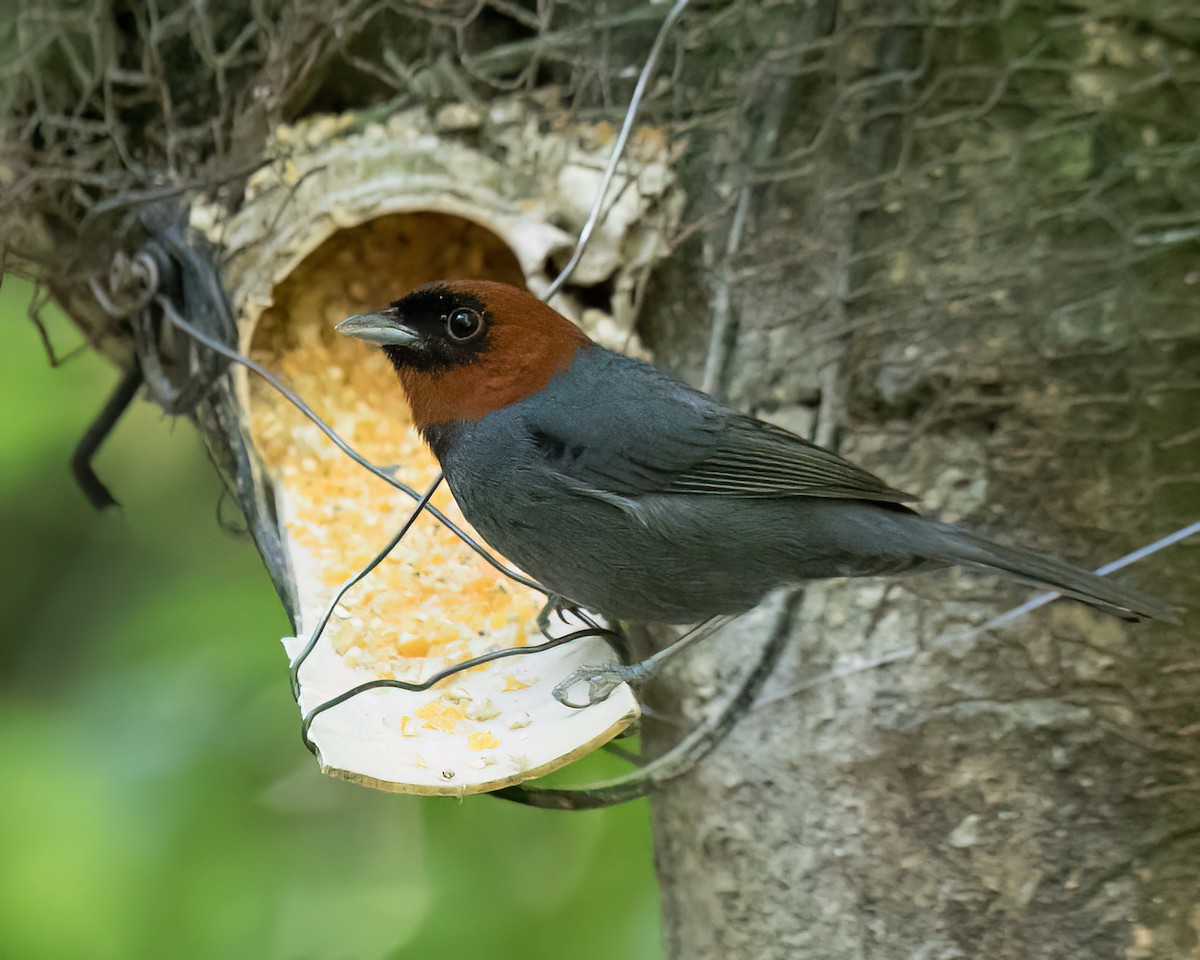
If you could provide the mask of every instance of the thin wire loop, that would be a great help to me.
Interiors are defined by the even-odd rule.
[[[544,586],[505,566],[428,501],[444,478],[440,472],[424,495],[418,496],[415,490],[376,466],[347,443],[304,401],[263,366],[194,327],[181,317],[167,298],[158,297],[171,324],[206,347],[258,374],[321,430],[346,455],[368,471],[419,502],[406,521],[380,552],[341,585],[303,648],[289,664],[289,680],[294,698],[300,698],[299,670],[322,636],[336,607],[347,592],[380,564],[405,536],[422,510],[428,510],[488,563],[513,580],[550,597]],[[542,299],[549,300],[561,289],[578,265],[602,216],[604,201],[631,134],[636,117],[670,31],[691,0],[677,0],[663,21],[641,72],[589,216],[579,236],[570,260],[546,291]],[[588,628],[532,647],[516,647],[493,651],[443,670],[424,683],[414,684],[396,680],[379,680],[363,683],[315,707],[302,721],[302,738],[308,750],[317,752],[308,734],[313,721],[318,715],[369,690],[389,688],[418,692],[465,669],[502,658],[540,652],[586,636],[618,636],[590,620]]]
[[[429,502],[445,477],[440,471],[426,492],[421,495],[372,463],[354,449],[296,394],[263,366],[195,327],[182,317],[169,298],[160,295],[155,298],[169,322],[200,344],[259,375],[306,416],[345,454],[361,466],[417,501],[408,518],[380,552],[341,585],[303,648],[289,664],[289,683],[294,698],[300,702],[299,670],[322,636],[336,607],[347,591],[364,578],[396,548],[423,510],[427,510],[498,571],[515,581],[550,597],[550,592],[540,584],[505,566],[457,525]],[[360,684],[318,705],[302,719],[301,737],[306,748],[315,754],[316,748],[309,735],[312,722],[321,714],[370,690],[388,688],[419,692],[463,671],[495,660],[538,653],[590,636],[620,639],[614,631],[601,627],[591,618],[582,616],[588,627],[534,646],[512,647],[489,652],[443,669],[425,681],[416,683],[394,680],[375,680]]]
[[[356,451],[330,427],[297,395],[261,365],[202,332],[183,319],[167,298],[159,297],[165,314],[171,323],[203,345],[255,372],[299,409],[348,456],[365,468],[418,501],[409,516],[381,551],[341,585],[303,648],[289,664],[289,681],[293,696],[298,702],[300,695],[299,670],[322,636],[337,605],[348,591],[366,576],[394,550],[423,510],[427,510],[495,568],[513,580],[550,597],[550,592],[536,582],[507,568],[429,502],[445,477],[440,471],[423,496],[383,471]],[[316,749],[308,734],[312,721],[323,712],[372,689],[391,688],[420,692],[447,678],[470,668],[499,659],[541,652],[587,636],[618,637],[615,632],[602,627],[585,616],[588,627],[538,645],[506,648],[486,653],[442,670],[426,681],[414,684],[396,680],[377,680],[358,685],[315,707],[302,721],[302,739],[307,749],[315,753]]]
[[[315,425],[347,456],[365,469],[418,502],[396,534],[368,563],[344,582],[331,599],[305,645],[289,665],[289,682],[295,699],[300,700],[299,670],[323,635],[336,608],[346,593],[380,564],[400,542],[423,510],[428,510],[494,568],[516,582],[549,596],[549,592],[540,584],[507,567],[429,502],[444,477],[440,472],[424,495],[418,496],[417,492],[368,460],[331,428],[311,407],[265,367],[187,322],[167,296],[157,295],[156,271],[140,277],[147,299],[137,307],[144,307],[150,296],[156,300],[169,322],[197,343],[259,375]],[[573,250],[572,257],[543,296],[548,300],[558,292],[576,269],[603,215],[604,202],[628,142],[641,104],[669,33],[691,0],[677,0],[663,22],[643,66],[590,213]],[[540,652],[586,636],[618,636],[585,617],[588,627],[533,647],[509,648],[485,654],[439,672],[420,685],[393,680],[380,680],[363,683],[315,707],[304,719],[301,732],[307,748],[316,751],[308,735],[313,720],[325,711],[371,689],[390,688],[419,691],[468,668],[502,658]],[[99,282],[90,284],[98,301],[110,314],[120,311]],[[145,274],[146,264],[138,262]]]
[[[542,299],[549,300],[558,292],[577,267],[602,216],[604,201],[631,134],[637,114],[669,34],[691,0],[677,0],[663,22],[645,61],[590,213],[577,241],[571,258],[546,291]],[[486,551],[429,505],[429,499],[444,477],[440,474],[400,530],[368,564],[344,583],[329,604],[323,617],[304,648],[290,666],[289,673],[294,697],[299,698],[299,668],[315,646],[328,623],[334,609],[346,592],[378,565],[403,538],[422,509],[428,509],[497,569],[519,582],[549,596],[549,592],[539,584],[505,568]],[[464,669],[504,657],[539,652],[585,636],[617,635],[589,620],[589,628],[533,647],[509,648],[483,655],[441,672],[425,684],[414,685],[394,680],[380,680],[364,683],[314,708],[303,720],[302,735],[306,746],[316,752],[307,733],[314,718],[321,713],[368,690],[392,687],[417,692]],[[315,423],[343,452],[365,468],[415,498],[415,492],[386,474],[355,451],[301,400],[259,364],[232,351],[220,350],[223,354],[259,374]],[[192,330],[181,318],[171,318],[185,331],[206,340],[201,332]],[[214,342],[208,346],[218,350],[221,345]]]
[[[786,646],[789,628],[799,595],[794,593],[787,599],[766,641],[758,653],[753,666],[733,685],[734,691],[712,717],[700,723],[676,744],[660,756],[631,772],[603,781],[572,787],[542,787],[535,784],[521,784],[492,792],[495,797],[536,807],[564,810],[595,809],[632,801],[646,796],[655,788],[688,772],[720,743],[742,715],[755,701],[766,681],[773,672]]]

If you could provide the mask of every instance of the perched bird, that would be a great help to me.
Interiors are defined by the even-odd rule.
[[[1014,579],[1055,590],[1122,618],[1174,620],[1172,608],[1143,594],[1026,548],[998,545],[961,528],[926,519],[904,504],[913,498],[800,436],[731,409],[644,363],[599,346],[575,325],[527,292],[497,282],[455,281],[425,285],[377,313],[356,315],[337,324],[339,332],[381,345],[408,397],[416,426],[432,449],[465,516],[485,540],[563,600],[616,619],[688,624],[749,609],[774,587],[816,578],[903,574],[955,565],[992,570]]]

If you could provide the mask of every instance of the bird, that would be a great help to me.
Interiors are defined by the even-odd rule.
[[[1178,622],[1172,606],[1030,548],[998,544],[964,528],[927,518],[908,505],[914,498],[808,439],[724,405],[645,362],[598,345],[578,326],[524,289],[488,280],[453,280],[423,285],[378,312],[353,315],[337,325],[338,332],[378,345],[398,375],[417,429],[436,457],[462,513],[484,540],[544,586],[557,601],[616,620],[664,624],[695,624],[748,611],[773,589],[816,579],[908,574],[955,566],[990,572],[1052,590],[1124,619]]]

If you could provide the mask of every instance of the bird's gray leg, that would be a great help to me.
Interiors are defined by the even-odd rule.
[[[672,659],[696,643],[706,638],[734,619],[732,616],[718,616],[705,621],[688,631],[672,644],[642,661],[628,665],[582,666],[554,687],[553,695],[561,703],[576,710],[604,701],[620,683],[628,683],[636,688],[651,679]],[[582,702],[572,700],[569,695],[571,688],[580,683],[587,683],[587,699]]]

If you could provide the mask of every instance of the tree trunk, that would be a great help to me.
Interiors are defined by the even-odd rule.
[[[1197,20],[1141,35],[1130,24],[1072,10],[1026,11],[988,23],[853,4],[827,22],[789,28],[821,69],[770,84],[767,108],[744,118],[749,214],[733,260],[707,273],[698,248],[729,249],[730,215],[660,273],[647,298],[646,338],[661,358],[678,357],[697,383],[708,368],[729,400],[793,427],[815,422],[817,437],[898,487],[919,494],[928,513],[1094,566],[1197,520],[1200,497],[1200,306],[1196,270],[1200,196],[1179,194],[1177,175],[1196,166],[1197,82],[1171,83],[1173,64],[1193,64]],[[883,582],[825,581],[780,608],[791,648],[772,685],[714,754],[655,798],[653,812],[669,957],[978,958],[1178,957],[1199,955],[1200,715],[1193,684],[1200,561],[1195,538],[1118,576],[1191,609],[1188,626],[1129,625],[1064,601],[992,630],[970,629],[1030,594],[994,578],[951,573]],[[676,712],[699,714],[696,692],[720,689],[772,627],[761,619],[734,625],[690,660],[660,697]],[[708,313],[729,279],[730,338],[705,348],[689,319]],[[789,100],[771,130],[770,97]],[[694,205],[718,210],[718,198],[702,191]],[[649,732],[660,746],[674,735],[662,726]],[[732,346],[722,362],[702,354]]]

